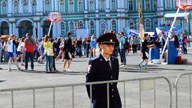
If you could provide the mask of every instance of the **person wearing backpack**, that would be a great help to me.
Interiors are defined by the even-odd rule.
[[[125,50],[124,46],[125,42],[124,33],[122,32],[121,31],[119,41],[120,45],[119,43],[120,54],[123,60],[123,64],[122,66],[123,68],[126,64]]]

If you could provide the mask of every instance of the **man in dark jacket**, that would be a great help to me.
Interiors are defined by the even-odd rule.
[[[103,81],[118,80],[119,72],[119,66],[118,59],[115,57],[110,57],[114,49],[114,48],[116,37],[114,34],[108,33],[99,37],[97,41],[99,43],[99,47],[102,49],[102,53],[97,57],[94,58],[89,61],[88,69],[87,70],[88,72],[86,76],[86,82],[94,82]],[[109,98],[109,108],[121,108],[122,106],[120,96],[117,87],[117,83],[110,83],[109,86],[109,97],[107,98],[107,84],[103,84],[95,85],[92,86],[92,96],[93,108],[108,108],[108,98]],[[87,92],[90,99],[91,97],[90,91],[90,87],[89,85],[85,87],[87,87]]]
[[[65,43],[64,48],[64,54],[65,52],[64,60],[64,64],[62,72],[63,71],[64,72],[69,71],[67,72],[71,72],[70,67],[72,59],[72,49],[73,51],[72,46],[71,32],[69,32],[67,33],[68,37],[67,40],[66,38],[64,45]],[[67,63],[68,60],[68,66],[66,70],[65,67]]]

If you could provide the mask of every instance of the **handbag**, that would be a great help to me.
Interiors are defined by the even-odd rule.
[[[52,49],[50,45],[47,49],[47,55],[50,56],[54,56],[53,49],[53,47]],[[51,43],[50,42],[50,44],[51,44]]]

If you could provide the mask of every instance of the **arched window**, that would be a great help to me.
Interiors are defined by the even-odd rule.
[[[94,0],[89,0],[89,10],[90,12],[94,12],[95,8],[94,4]]]
[[[73,0],[69,0],[69,13],[73,13],[74,11],[74,4]]]
[[[111,0],[111,11],[116,11],[117,9],[117,0]]]
[[[2,15],[7,15],[7,5],[6,1],[3,1],[2,4],[2,11],[1,9],[2,13],[1,11]]]
[[[148,18],[146,21],[146,28],[145,26],[146,32],[151,32],[151,22]]]
[[[72,35],[70,36],[74,36],[75,31],[75,27],[73,22],[71,20],[70,25],[70,31]]]
[[[59,5],[59,11],[60,13],[64,13],[65,11],[65,4],[64,0],[60,0]]]
[[[133,5],[133,0],[129,0],[129,11],[133,11],[133,7],[134,3]]]
[[[28,4],[27,0],[23,0],[23,13],[26,14],[28,13]]]
[[[35,14],[37,9],[37,5],[36,0],[33,0],[32,5],[32,13]]]
[[[101,23],[101,32],[99,33],[103,34],[106,28],[105,23]]]
[[[116,27],[116,21],[114,19],[112,22],[112,30],[115,31],[116,34],[117,25]]]
[[[83,2],[83,0],[79,0],[78,3],[78,5],[79,13],[83,13],[84,9]]]
[[[165,8],[170,9],[172,4],[171,1],[172,0],[166,0],[165,3]],[[178,0],[178,1],[179,1],[180,0]]]
[[[90,24],[90,34],[93,35],[94,35],[95,32],[94,21],[91,21]]]
[[[99,0],[99,5],[100,3],[99,7],[100,6],[99,8],[101,12],[104,12],[105,11],[105,7],[106,3],[105,0]]]
[[[13,2],[14,9],[13,13],[14,11],[14,14],[18,14],[18,1],[16,0]]]
[[[150,0],[145,0],[145,10],[150,10]]]
[[[63,22],[61,22],[61,35],[59,36],[64,37],[65,35],[65,23]]]
[[[79,23],[79,29],[83,29],[84,27],[83,26],[83,22],[81,20]]]
[[[49,0],[45,0],[44,3],[44,12],[45,14],[49,14],[50,13],[52,9],[51,10],[51,5]]]

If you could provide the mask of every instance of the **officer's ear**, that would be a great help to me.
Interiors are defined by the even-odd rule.
[[[103,46],[102,44],[101,44],[99,44],[99,48],[101,48],[102,50]]]

